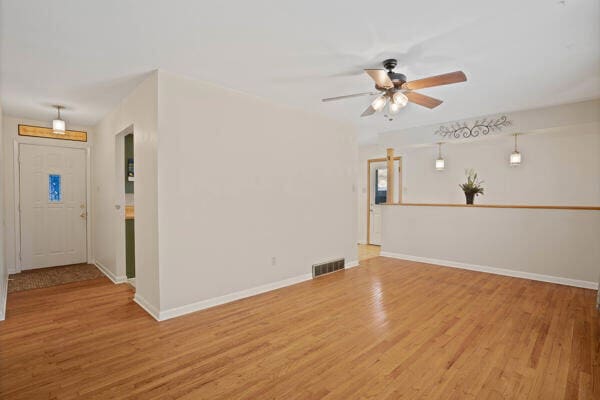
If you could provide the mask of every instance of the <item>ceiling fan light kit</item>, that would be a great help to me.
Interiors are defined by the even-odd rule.
[[[411,81],[407,81],[407,77],[404,74],[393,71],[397,64],[397,59],[387,59],[382,62],[384,69],[364,69],[365,73],[375,82],[375,89],[379,92],[368,92],[322,99],[323,102],[338,100],[354,97],[380,94],[361,115],[361,117],[372,115],[384,109],[385,105],[389,102],[388,113],[384,116],[391,121],[390,116],[398,113],[400,109],[407,105],[410,102],[432,109],[442,104],[441,100],[415,92],[414,90],[467,81],[466,75],[461,71],[457,71],[449,73]]]
[[[372,106],[375,111],[379,111],[383,109],[385,106],[387,102],[387,99],[385,95],[384,95],[377,97],[371,104],[371,108]]]

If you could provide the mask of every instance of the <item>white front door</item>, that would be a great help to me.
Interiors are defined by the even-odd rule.
[[[370,244],[377,245],[381,245],[381,207],[379,204],[386,202],[387,186],[387,167],[376,167],[371,170],[372,175],[371,180],[372,184],[370,189],[371,191],[371,198],[370,211],[371,215],[370,232]]]
[[[87,255],[86,220],[87,207],[86,200],[86,155],[84,149],[23,144],[19,145],[20,185],[20,217],[21,269],[29,269],[81,263],[86,262]]]

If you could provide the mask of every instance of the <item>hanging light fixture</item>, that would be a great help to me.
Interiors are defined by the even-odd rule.
[[[61,113],[60,115],[61,110],[65,107],[58,105],[53,106],[57,109],[57,118],[52,121],[53,131],[53,133],[58,134],[65,134],[66,126],[65,121],[61,119]]]
[[[517,138],[518,134],[516,132],[514,135],[514,151],[510,154],[509,161],[510,165],[513,166],[517,166],[521,164],[522,158],[521,153],[518,151],[517,146]]]
[[[388,112],[390,115],[394,115],[398,113],[401,109],[402,107],[399,105],[393,102],[390,102],[388,106]]]
[[[372,102],[371,106],[377,111],[379,111],[383,109],[387,102],[387,100],[386,95],[381,95],[383,96],[378,97]]]
[[[435,169],[439,171],[444,170],[445,168],[445,161],[443,157],[442,156],[442,152],[441,148],[442,146],[442,142],[438,142],[438,157],[435,161]]]
[[[398,91],[396,92],[395,92],[392,99],[392,103],[398,106],[398,109],[402,108],[406,106],[408,102],[408,100],[407,96],[403,93],[399,91]]]

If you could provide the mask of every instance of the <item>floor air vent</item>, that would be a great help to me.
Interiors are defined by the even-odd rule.
[[[321,275],[326,274],[340,270],[344,269],[345,261],[344,259],[340,259],[312,265],[312,270],[313,278]]]

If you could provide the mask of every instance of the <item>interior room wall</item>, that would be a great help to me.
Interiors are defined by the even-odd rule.
[[[159,126],[160,136],[158,149],[159,181],[160,272],[161,310],[169,310],[284,280],[310,274],[312,264],[342,257],[351,262],[357,260],[356,237],[356,176],[357,156],[356,133],[350,126],[221,87],[185,78],[161,71],[159,75]],[[138,199],[136,180],[136,208]]]
[[[4,230],[5,223],[4,212],[4,193],[5,191],[3,174],[0,173],[0,320],[4,320],[5,316],[6,301],[7,297],[8,275],[8,271],[5,259],[4,242],[5,233]],[[3,166],[3,161],[4,157],[3,150],[3,120],[2,107],[0,104],[0,166]]]
[[[596,289],[600,263],[600,212],[595,210],[560,210],[538,209],[396,206],[383,206],[382,255],[442,265],[458,267],[590,288]]]
[[[123,152],[117,155],[116,136],[130,129],[134,130],[135,176],[135,215],[136,237],[135,245],[136,261],[136,300],[156,316],[160,307],[159,296],[157,190],[158,96],[158,74],[154,71],[112,111],[101,120],[94,128],[95,139],[92,154],[93,188],[92,192],[93,208],[93,242],[96,262],[119,280],[125,280],[125,233],[124,216],[125,202],[123,181],[117,181],[116,166],[118,157],[122,162]],[[116,209],[115,205],[120,205],[120,210]]]
[[[2,168],[1,174],[4,181],[3,206],[2,208],[5,221],[4,227],[5,259],[6,265],[9,273],[16,272],[18,252],[16,248],[15,231],[16,227],[15,214],[16,209],[15,198],[15,182],[14,151],[15,143],[39,144],[44,145],[62,145],[64,141],[52,139],[18,136],[18,125],[22,124],[46,127],[52,127],[52,121],[42,121],[19,117],[4,115],[2,123],[3,160],[1,164]],[[88,132],[88,142],[81,142],[69,141],[68,145],[74,147],[83,148],[87,148],[91,146],[94,136],[91,128],[86,126],[78,125],[70,125],[67,119],[67,129],[82,130]]]
[[[522,155],[522,165],[510,166],[508,161],[509,155],[514,150],[514,138],[508,134],[471,142],[447,143],[442,147],[446,168],[442,171],[435,170],[434,164],[438,151],[436,146],[410,148],[403,150],[404,172],[403,201],[411,203],[465,203],[464,194],[458,185],[466,180],[465,169],[473,168],[484,182],[485,194],[476,198],[475,202],[481,204],[576,205],[600,205],[600,122],[526,132],[518,137],[518,148]]]

